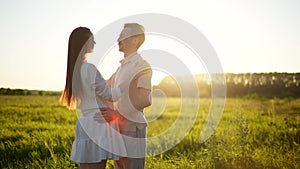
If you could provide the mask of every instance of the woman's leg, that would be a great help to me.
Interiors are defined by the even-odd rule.
[[[107,160],[102,160],[101,162],[97,163],[89,163],[88,165],[88,169],[105,169]]]
[[[80,165],[80,169],[105,169],[107,160],[102,160],[101,162],[97,163],[81,163]]]
[[[88,163],[80,163],[80,165],[79,169],[88,169]]]

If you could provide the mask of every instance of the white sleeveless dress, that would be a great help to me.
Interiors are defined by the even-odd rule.
[[[81,67],[81,76],[83,91],[83,96],[80,103],[81,115],[78,120],[76,126],[76,136],[72,146],[71,160],[78,163],[94,163],[99,162],[103,160],[109,159],[118,160],[119,157],[126,156],[126,150],[124,142],[122,136],[119,132],[119,128],[117,122],[115,121],[108,123],[103,119],[102,122],[95,121],[93,117],[95,113],[100,112],[100,107],[106,107],[103,100],[114,100],[120,96],[120,91],[119,87],[112,89],[108,86],[103,78],[95,66],[89,63],[84,62]]]

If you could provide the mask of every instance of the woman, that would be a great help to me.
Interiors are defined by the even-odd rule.
[[[86,62],[86,55],[92,52],[95,44],[93,35],[89,29],[84,27],[78,27],[72,31],[69,39],[66,84],[60,101],[70,109],[74,109],[79,102],[82,115],[79,118],[76,125],[76,137],[72,147],[71,160],[80,163],[80,167],[85,169],[89,168],[105,168],[107,159],[117,160],[119,158],[117,155],[125,156],[126,154],[125,146],[121,136],[118,132],[118,125],[113,122],[107,123],[104,119],[96,122],[93,117],[95,113],[99,112],[101,107],[106,107],[103,101],[111,101],[121,95],[121,91],[119,87],[111,89],[101,75],[95,66]]]

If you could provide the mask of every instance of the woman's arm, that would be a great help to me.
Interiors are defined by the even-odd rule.
[[[89,80],[95,92],[95,95],[109,101],[114,101],[118,99],[121,95],[121,90],[119,86],[112,88],[110,88],[110,87],[100,73],[97,68],[93,65],[92,65],[88,67]]]

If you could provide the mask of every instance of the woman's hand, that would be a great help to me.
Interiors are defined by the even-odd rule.
[[[121,83],[119,86],[121,93],[123,93],[127,90],[129,90],[128,84],[124,83]]]

